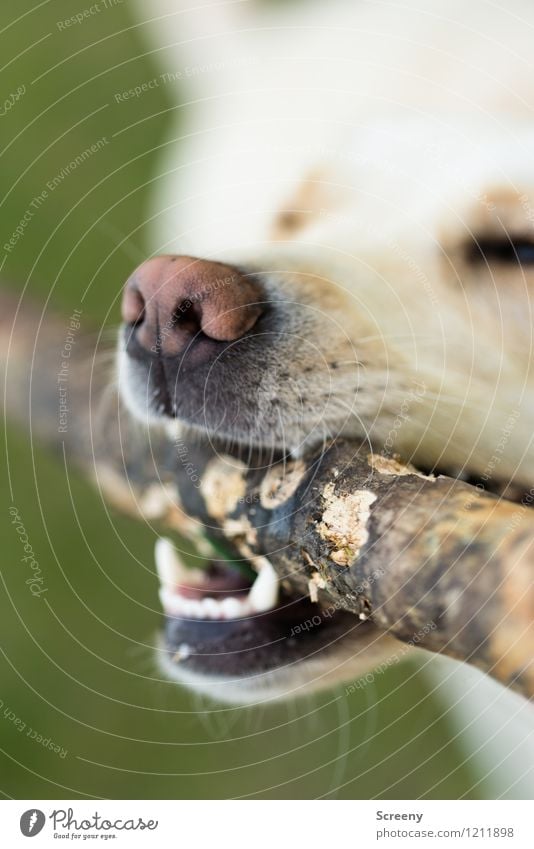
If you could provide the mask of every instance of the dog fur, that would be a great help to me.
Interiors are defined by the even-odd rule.
[[[395,439],[395,451],[416,463],[474,477],[486,476],[508,421],[513,418],[513,435],[501,448],[492,481],[527,483],[532,479],[531,416],[534,405],[531,354],[533,265],[514,262],[514,246],[534,237],[534,177],[529,156],[534,137],[530,119],[534,91],[528,71],[534,13],[529,3],[516,0],[501,10],[485,2],[349,2],[272,4],[251,2],[195,3],[177,11],[174,3],[159,0],[150,7],[150,23],[167,89],[185,104],[175,106],[176,121],[156,183],[155,206],[152,225],[154,252],[179,252],[236,263],[260,274],[277,312],[277,348],[259,343],[239,369],[244,398],[253,398],[241,420],[234,417],[226,435],[239,441],[288,447],[294,454],[337,434],[366,437],[375,448],[384,444],[395,418],[414,386],[425,387]]]

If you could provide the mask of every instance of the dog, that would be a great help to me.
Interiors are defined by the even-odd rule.
[[[376,449],[387,447],[418,466],[466,478],[496,492],[517,493],[529,488],[534,470],[531,427],[534,404],[531,297],[534,280],[534,175],[528,154],[534,137],[530,115],[534,94],[528,68],[534,12],[527,1],[516,0],[500,11],[480,0],[470,4],[432,0],[421,9],[419,3],[344,2],[274,5],[252,2],[194,3],[182,8],[159,0],[150,7],[149,27],[162,70],[157,84],[177,89],[176,124],[167,142],[151,218],[155,255],[133,272],[125,287],[118,357],[119,386],[129,412],[150,427],[163,427],[174,441],[200,434],[221,445],[228,443],[298,458],[340,436],[363,439]],[[278,610],[274,575],[265,567],[240,608],[242,585],[230,577],[189,575],[172,547],[162,540],[158,552],[164,607],[175,623],[168,672],[198,689],[243,702],[257,697],[259,687],[274,695],[287,692],[297,668],[304,687],[350,675],[392,653],[388,638],[345,629],[350,639],[326,628],[320,656],[308,644],[284,658],[263,629]],[[417,400],[397,430],[392,424],[416,386]],[[240,652],[249,642],[271,646],[252,662]],[[201,623],[210,628],[214,639],[197,636]]]
[[[206,438],[218,449],[261,450],[269,456],[305,458],[339,436],[367,441],[372,450],[387,449],[417,467],[467,479],[495,492],[514,497],[530,488],[534,471],[531,425],[534,406],[531,296],[534,283],[534,172],[532,164],[534,86],[530,68],[534,10],[529,0],[512,0],[501,8],[482,0],[406,0],[401,5],[377,0],[275,3],[252,0],[206,3],[154,0],[136,4],[160,71],[153,81],[138,81],[123,97],[141,97],[153,85],[166,88],[175,120],[163,147],[149,215],[153,255],[132,273],[124,288],[117,358],[117,381],[123,402],[131,417],[174,444]],[[172,544],[162,538],[155,549],[168,630],[158,653],[167,675],[219,700],[245,703],[297,694],[359,676],[395,655],[395,642],[341,611],[291,642],[280,640],[290,626],[276,576],[265,559],[255,576],[239,574],[219,562],[210,570],[189,570]],[[318,609],[308,602],[293,615],[305,622]],[[399,412],[416,396],[398,427]]]

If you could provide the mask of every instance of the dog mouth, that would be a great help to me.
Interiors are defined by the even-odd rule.
[[[184,565],[172,543],[166,537],[157,540],[155,552],[156,564],[161,586],[160,598],[165,614],[171,617],[201,621],[231,621],[267,612],[276,608],[280,595],[280,581],[272,566],[266,558],[261,558],[261,567],[257,574],[246,567],[234,570],[222,561],[211,563],[208,569],[191,569]]]
[[[296,680],[324,668],[330,654],[339,650],[339,645],[352,645],[351,635],[360,639],[369,623],[360,621],[351,614],[333,607],[322,608],[308,597],[300,597],[287,591],[267,558],[255,558],[255,569],[217,560],[204,569],[192,569],[185,565],[173,544],[167,538],[159,538],[156,544],[155,558],[160,584],[160,598],[165,616],[165,626],[159,654],[160,664],[168,676],[191,689],[202,692],[219,701],[235,704],[252,702],[260,693],[262,699],[285,697],[294,691]]]

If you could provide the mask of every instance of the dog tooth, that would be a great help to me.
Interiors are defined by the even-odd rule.
[[[279,591],[279,579],[270,562],[265,558],[263,558],[263,564],[248,594],[248,600],[252,609],[256,612],[263,612],[272,609],[277,603]]]
[[[172,615],[172,610],[173,606],[172,601],[172,597],[170,592],[162,587],[159,591],[160,602],[162,606],[163,610],[166,614]]]
[[[183,617],[186,613],[186,607],[188,600],[176,593],[164,587],[162,587],[159,592],[160,601],[164,612],[167,616]]]
[[[221,612],[220,603],[215,599],[211,597],[207,597],[201,600],[202,612],[205,617],[209,619],[216,619],[221,617]]]
[[[155,559],[157,571],[160,581],[163,586],[175,586],[181,583],[187,583],[188,575],[189,571],[182,561],[178,553],[170,541],[170,540],[164,537],[157,538],[155,546]]]
[[[168,615],[181,617],[185,612],[185,607],[184,602],[188,601],[178,594],[164,587],[162,587],[159,592],[160,599],[164,612]]]
[[[222,612],[225,618],[233,619],[236,618],[242,618],[246,613],[244,604],[238,599],[234,597],[225,597],[219,604]]]
[[[156,568],[162,585],[176,587],[177,585],[194,586],[200,586],[204,583],[206,574],[202,569],[196,568],[190,568],[186,565],[170,540],[164,537],[160,537],[156,542],[155,549]]]
[[[178,662],[185,660],[191,655],[191,649],[189,645],[185,643],[179,644],[179,646],[174,656],[173,657],[173,661]]]
[[[160,591],[160,600],[164,611],[166,615],[181,618],[202,618],[202,613],[199,601],[186,598],[163,587]]]
[[[202,619],[203,617],[202,601],[196,599],[180,598],[180,606],[183,611],[184,616],[188,618],[198,619]]]

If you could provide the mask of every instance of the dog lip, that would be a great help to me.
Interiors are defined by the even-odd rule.
[[[234,342],[224,342],[211,339],[200,331],[193,334],[181,354],[166,354],[156,349],[146,350],[137,339],[135,325],[122,323],[120,348],[125,364],[123,395],[134,416],[145,421],[167,423],[178,422],[193,430],[209,434],[213,438],[244,440],[249,438],[250,424],[257,418],[260,395],[256,402],[254,394],[263,379],[263,372],[275,373],[277,360],[273,353],[283,330],[280,313],[275,304],[268,302],[252,333]],[[270,415],[277,426],[280,418],[274,398]],[[269,426],[263,419],[263,425],[269,430]],[[267,435],[266,439],[271,446],[272,441]]]
[[[231,361],[220,357],[230,346],[226,343],[216,342],[206,339],[196,339],[185,354],[180,356],[164,357],[155,352],[146,353],[125,325],[122,340],[122,353],[125,370],[122,378],[124,382],[121,392],[134,416],[143,420],[161,421],[161,423],[177,421],[189,427],[216,435],[229,407],[235,408],[238,404],[235,395],[235,356]],[[219,399],[224,397],[225,407],[210,405],[207,395],[208,382],[211,394],[219,385]],[[220,391],[223,385],[230,387],[225,391]]]
[[[140,393],[140,400],[146,395],[151,414],[159,418],[172,420],[183,417],[177,413],[175,398],[177,383],[187,382],[189,376],[201,371],[227,347],[226,343],[217,342],[209,339],[201,333],[197,333],[191,340],[184,352],[180,355],[164,356],[157,351],[149,351],[142,347],[135,336],[135,327],[123,324],[123,349],[128,359],[136,369],[142,369],[142,389]]]
[[[122,327],[125,351],[128,356],[137,361],[144,363],[160,362],[170,365],[177,370],[192,365],[208,362],[227,348],[229,343],[217,341],[206,336],[201,330],[194,333],[188,333],[181,353],[163,354],[155,345],[153,349],[148,349],[141,345],[137,338],[135,325],[123,323]]]
[[[183,397],[183,392],[188,390],[195,391],[204,382],[209,371],[214,363],[220,363],[221,355],[232,346],[228,343],[211,340],[201,332],[192,335],[188,344],[180,354],[166,356],[157,351],[150,351],[141,346],[135,335],[135,328],[123,324],[123,350],[128,360],[138,369],[142,369],[143,394],[147,394],[152,413],[158,417],[184,420],[188,417],[177,411],[178,398]],[[144,387],[146,382],[148,391]]]
[[[184,671],[189,671],[208,680],[230,676],[234,679],[240,679],[297,663],[326,651],[356,629],[365,628],[369,624],[356,620],[354,615],[345,611],[325,611],[306,598],[291,597],[284,593],[277,607],[270,611],[242,619],[230,620],[202,620],[165,617],[163,649],[171,663]]]

